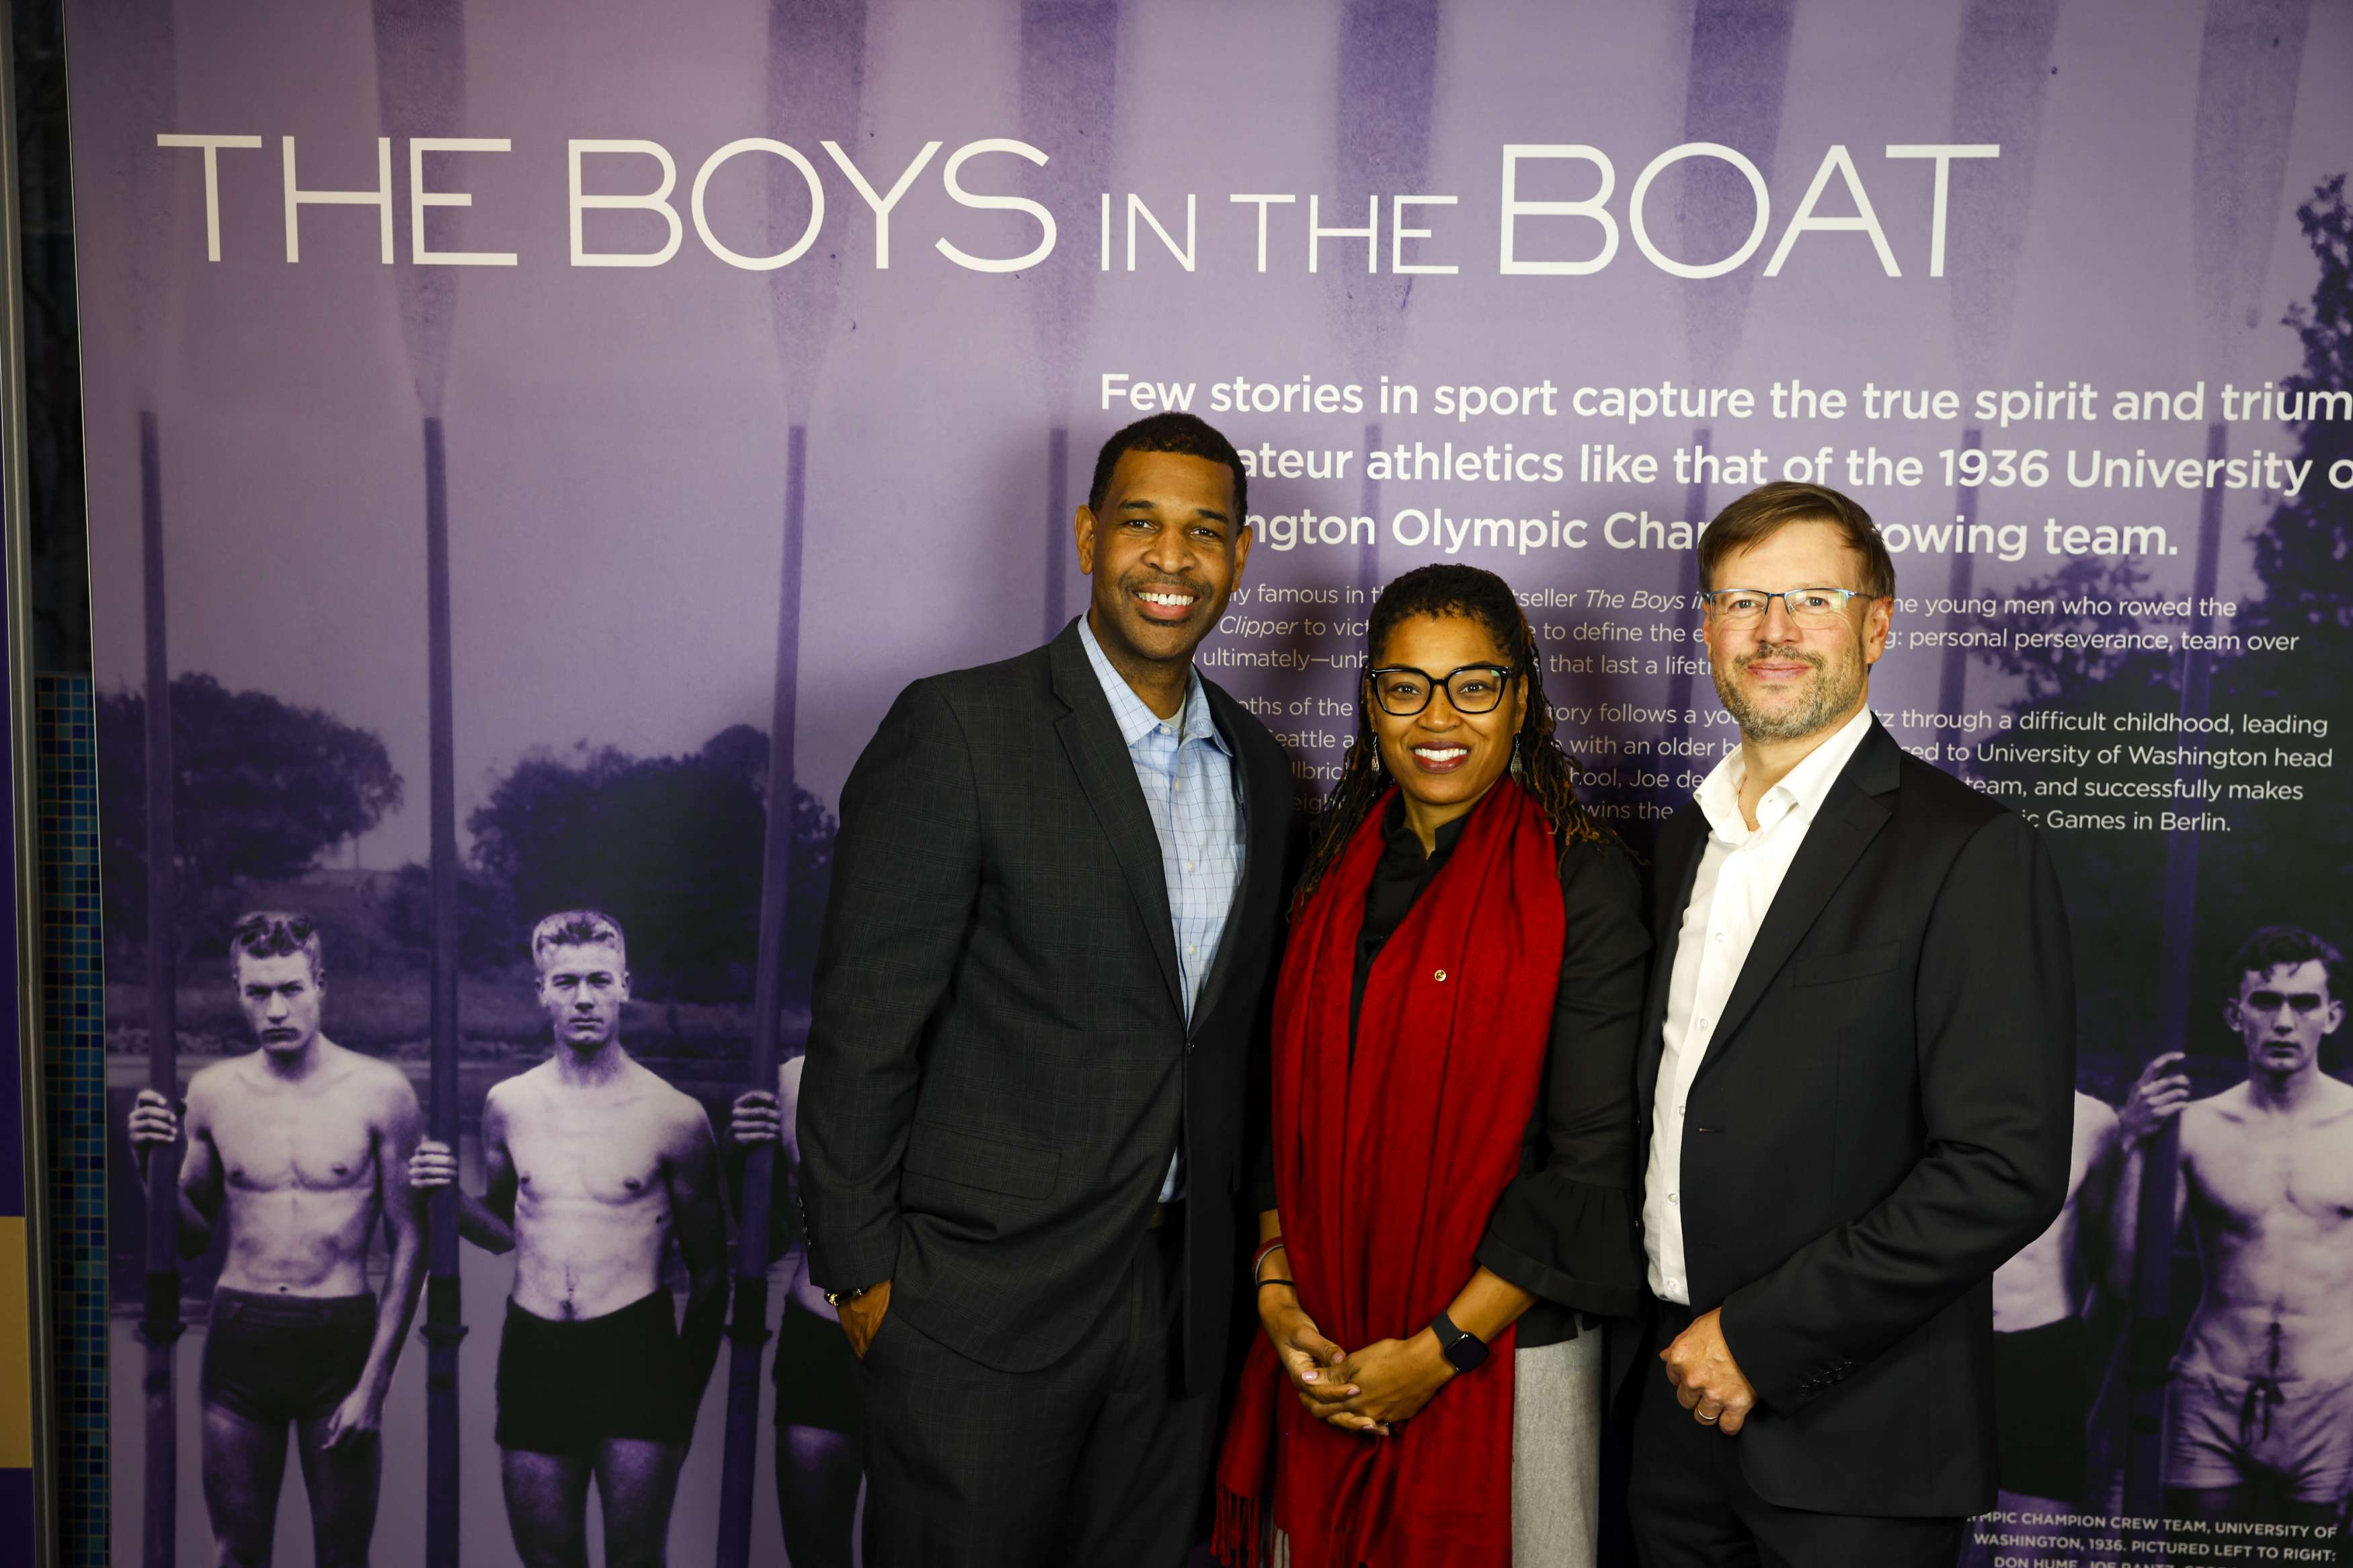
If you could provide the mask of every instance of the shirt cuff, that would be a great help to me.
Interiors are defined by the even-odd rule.
[[[1515,1179],[1501,1198],[1475,1256],[1477,1262],[1505,1280],[1543,1299],[1602,1316],[1631,1316],[1641,1310],[1648,1292],[1628,1194],[1624,1189],[1592,1185],[1539,1170]]]

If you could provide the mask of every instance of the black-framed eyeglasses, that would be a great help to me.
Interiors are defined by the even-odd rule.
[[[1411,717],[1426,710],[1435,690],[1445,689],[1451,707],[1459,713],[1477,716],[1497,709],[1517,671],[1511,666],[1489,664],[1462,665],[1441,677],[1412,667],[1382,667],[1367,672],[1377,700],[1384,711],[1393,717]]]
[[[1792,620],[1800,626],[1821,626],[1840,622],[1850,603],[1858,598],[1869,600],[1876,595],[1838,587],[1818,586],[1774,592],[1743,588],[1728,588],[1705,592],[1701,595],[1718,620],[1730,626],[1759,622],[1768,612],[1772,599],[1781,598]]]

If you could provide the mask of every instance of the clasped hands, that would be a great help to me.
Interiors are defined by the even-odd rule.
[[[1756,1402],[1756,1392],[1738,1366],[1722,1330],[1720,1308],[1700,1315],[1660,1353],[1667,1377],[1676,1387],[1678,1402],[1701,1424],[1711,1426],[1727,1436],[1738,1434]]]
[[[1382,1339],[1350,1354],[1324,1336],[1291,1290],[1274,1286],[1261,1305],[1261,1322],[1304,1409],[1319,1419],[1344,1430],[1388,1436],[1396,1425],[1418,1414],[1457,1372],[1445,1359],[1434,1333],[1426,1328],[1407,1340]],[[1756,1391],[1741,1370],[1722,1329],[1720,1309],[1700,1316],[1660,1353],[1665,1373],[1676,1389],[1678,1402],[1699,1422],[1730,1436],[1739,1434],[1757,1402]]]
[[[1426,1328],[1406,1340],[1382,1339],[1349,1353],[1323,1336],[1314,1321],[1298,1303],[1294,1290],[1275,1287],[1263,1293],[1261,1321],[1303,1407],[1321,1421],[1342,1429],[1372,1436],[1389,1436],[1395,1426],[1418,1414],[1458,1371],[1442,1355],[1435,1334]]]

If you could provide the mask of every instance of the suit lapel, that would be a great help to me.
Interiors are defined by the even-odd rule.
[[[1647,995],[1637,1080],[1646,1127],[1663,1048],[1663,1027],[1672,973],[1678,948],[1683,910],[1687,905],[1708,837],[1704,816],[1694,804],[1687,804],[1669,823],[1659,842],[1657,898],[1654,907],[1654,955]]]
[[[1183,991],[1159,843],[1133,763],[1079,636],[1075,620],[1050,646],[1050,668],[1055,692],[1070,710],[1055,721],[1058,736],[1098,822],[1111,846],[1144,919],[1156,959],[1180,1016],[1183,1012]]]
[[[1218,686],[1204,680],[1213,716],[1233,755],[1234,787],[1242,808],[1245,833],[1244,859],[1215,958],[1192,1012],[1190,1032],[1198,1030],[1213,1011],[1239,956],[1240,931],[1259,929],[1255,920],[1264,900],[1275,894],[1280,879],[1286,803],[1275,797],[1278,788],[1288,788],[1287,773],[1264,779],[1240,738],[1239,710]]]
[[[1715,1029],[1699,1071],[1704,1074],[1725,1050],[1892,813],[1883,796],[1897,788],[1901,752],[1874,719],[1861,746],[1832,785],[1769,906]]]

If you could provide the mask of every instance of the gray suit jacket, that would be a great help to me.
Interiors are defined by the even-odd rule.
[[[1241,1243],[1236,1230],[1247,1078],[1262,1051],[1293,809],[1288,761],[1263,726],[1212,683],[1207,689],[1216,722],[1234,752],[1248,838],[1243,879],[1187,1031],[1159,844],[1130,758],[1073,624],[1044,647],[995,665],[923,679],[902,691],[846,782],[798,1117],[803,1210],[813,1279],[831,1289],[892,1281],[892,1312],[975,1361],[1006,1371],[1033,1371],[1060,1358],[1100,1316],[1126,1272],[1181,1131],[1186,1153],[1186,1360],[1189,1384],[1206,1386],[1223,1368]]]

